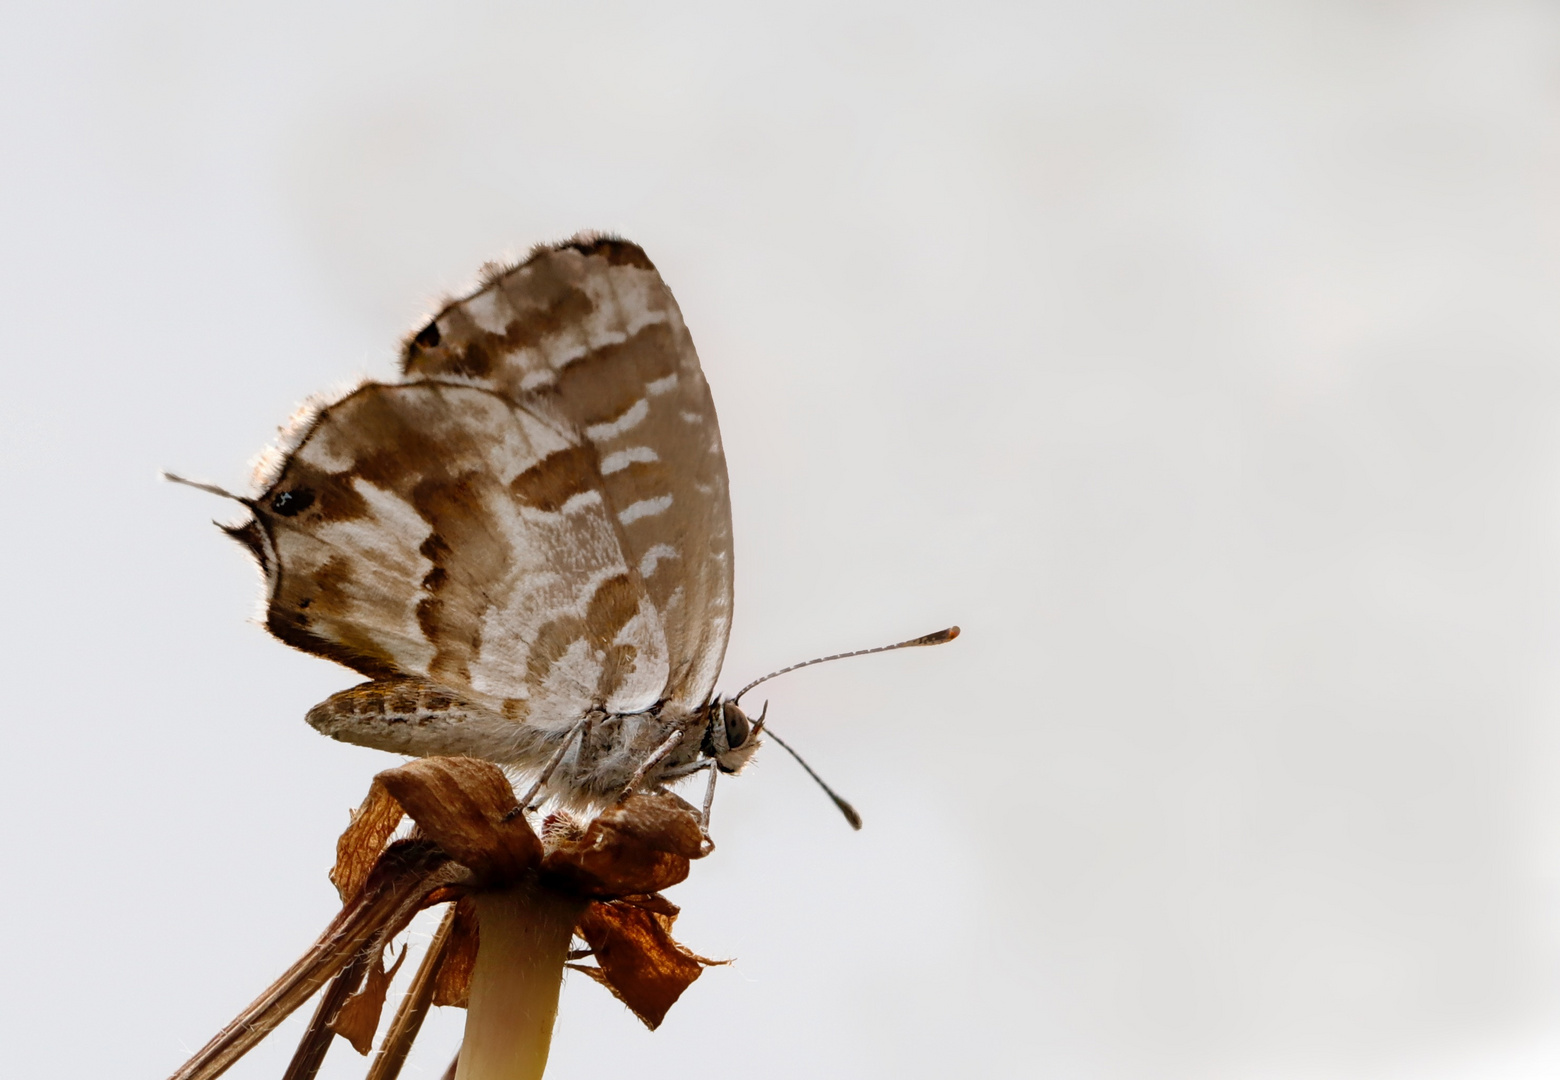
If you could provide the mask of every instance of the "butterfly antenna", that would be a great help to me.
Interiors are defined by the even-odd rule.
[[[228,499],[235,501],[247,506],[252,505],[252,500],[234,494],[219,486],[202,482],[195,481],[164,471],[161,476],[167,481],[187,486]]]
[[[796,751],[770,729],[764,729],[768,735],[794,758],[831,799],[853,828],[859,831],[862,827],[862,818],[852,805],[833,790]]]
[[[948,642],[959,636],[960,630],[957,625],[931,634],[889,645],[847,652],[813,659],[782,668],[751,682],[730,699],[734,704],[739,703],[742,696],[758,685],[776,677],[799,669],[831,661],[912,647],[936,645]]]

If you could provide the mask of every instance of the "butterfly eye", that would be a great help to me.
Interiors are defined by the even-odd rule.
[[[722,708],[727,742],[729,748],[736,749],[742,746],[750,735],[750,722],[744,713],[736,705],[729,703],[725,703]]]
[[[413,338],[414,344],[425,349],[437,347],[441,341],[441,336],[436,321],[432,321]]]
[[[315,494],[307,489],[296,489],[277,494],[272,500],[270,506],[273,512],[284,517],[291,517],[307,509],[315,500]]]

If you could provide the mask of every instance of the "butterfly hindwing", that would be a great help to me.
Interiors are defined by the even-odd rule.
[[[571,723],[593,706],[630,713],[657,702],[669,677],[667,639],[657,610],[608,510],[596,448],[567,429],[498,394],[473,386],[422,381],[398,385],[368,384],[321,412],[254,508],[265,545],[269,584],[268,627],[292,645],[336,659],[374,678],[414,675],[474,696],[509,718],[554,727]]]
[[[586,239],[538,251],[522,265],[493,276],[484,288],[444,309],[407,343],[404,364],[407,379],[450,379],[489,389],[576,434],[578,454],[591,449],[601,492],[627,561],[637,573],[664,628],[669,668],[663,696],[679,708],[696,708],[709,698],[719,672],[729,629],[732,588],[731,524],[725,462],[712,398],[676,303],[648,257],[633,243]]]

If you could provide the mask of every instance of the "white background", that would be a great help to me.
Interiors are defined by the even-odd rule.
[[[677,294],[716,396],[729,458],[737,544],[737,607],[725,688],[785,662],[962,623],[957,644],[817,669],[768,687],[775,725],[863,809],[857,835],[774,747],[717,802],[717,852],[675,891],[687,944],[740,962],[704,975],[654,1035],[587,979],[567,984],[550,1075],[659,1077],[1528,1078],[1560,1069],[1560,11],[1540,3],[1095,3],[1021,4],[11,4],[0,15],[0,518],[4,579],[0,1072],[15,1077],[164,1077],[300,953],[336,908],[324,873],[348,810],[392,757],[321,740],[302,714],[355,675],[272,642],[256,624],[257,572],[208,521],[232,516],[216,499],[156,481],[164,467],[243,487],[247,462],[305,396],[361,375],[391,377],[397,340],[484,261],[591,226],[643,243]],[[458,1038],[461,1013],[441,1010],[405,1076],[437,1077]],[[274,1078],[292,1050],[295,1022],[231,1073]],[[338,1041],[324,1075],[361,1076],[363,1061]]]

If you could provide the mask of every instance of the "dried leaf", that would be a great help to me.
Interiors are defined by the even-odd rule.
[[[363,987],[345,1001],[329,1023],[331,1030],[346,1039],[359,1054],[367,1056],[371,1049],[389,986],[407,956],[408,949],[404,946],[393,966],[386,971],[382,949],[369,970]]]
[[[417,760],[399,768],[382,772],[376,777],[425,834],[453,858],[485,881],[511,881],[541,861],[541,843],[524,819],[507,778],[498,767],[485,761],[460,757],[435,757]]]
[[[374,782],[359,809],[353,811],[350,823],[337,842],[336,862],[329,876],[343,903],[349,902],[362,886],[389,838],[394,832],[403,815],[402,807],[379,782]]]
[[[585,895],[602,898],[655,893],[687,878],[690,860],[705,856],[713,847],[701,829],[698,811],[672,794],[655,795],[633,795],[600,814],[578,838],[565,838],[543,859],[543,872],[557,883]]]
[[[714,963],[687,951],[670,937],[671,918],[636,904],[623,901],[592,902],[580,919],[576,931],[590,944],[599,968],[568,965],[603,983],[651,1029],[656,1029],[687,986],[699,977],[705,964]]]
[[[455,919],[445,951],[444,958],[435,978],[433,1004],[466,1008],[469,998],[471,980],[479,947],[479,928],[475,906],[464,899],[455,906]]]

